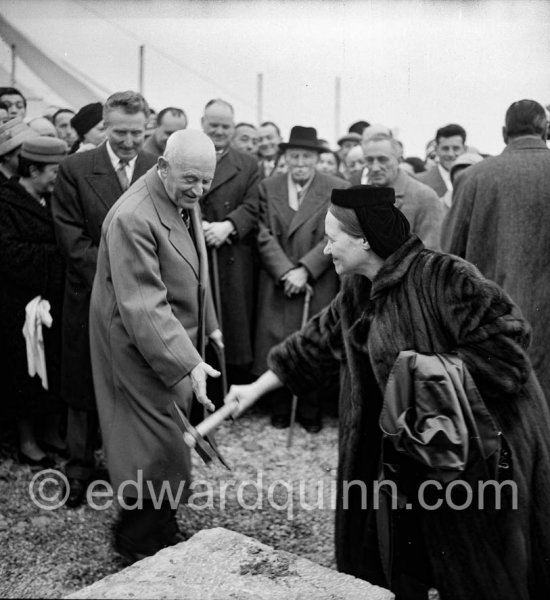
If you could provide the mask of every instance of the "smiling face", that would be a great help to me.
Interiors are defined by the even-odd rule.
[[[441,137],[438,139],[435,151],[441,165],[445,169],[449,171],[458,156],[459,156],[465,152],[465,147],[463,138],[459,135],[448,137]]]
[[[258,134],[256,129],[247,125],[242,125],[236,129],[231,143],[234,148],[240,151],[256,156],[258,145]]]
[[[265,125],[258,128],[258,153],[262,158],[270,160],[275,158],[279,150],[279,144],[282,142],[281,137],[273,125]]]
[[[145,127],[147,118],[144,112],[140,111],[136,113],[127,113],[119,108],[115,108],[107,112],[105,119],[106,131],[107,138],[115,154],[121,159],[127,161],[132,160],[140,151],[144,141]]]
[[[159,172],[168,196],[175,202],[178,207],[187,209],[192,208],[209,189],[214,175],[215,165],[215,161],[211,157],[203,156],[196,156],[182,165],[172,164],[164,157],[159,157]]]
[[[324,249],[324,254],[332,257],[335,270],[339,276],[351,274],[364,274],[366,263],[368,259],[367,253],[365,250],[365,239],[361,237],[355,237],[350,235],[343,230],[340,223],[336,217],[329,211],[326,216],[325,221],[325,232],[327,236],[327,243]]]
[[[229,107],[222,103],[214,103],[206,109],[202,121],[203,132],[210,137],[217,151],[225,149],[229,144],[234,133],[234,128],[233,113]]]

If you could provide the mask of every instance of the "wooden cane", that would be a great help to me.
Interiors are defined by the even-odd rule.
[[[296,418],[297,407],[298,399],[297,395],[293,395],[291,407],[291,416],[287,442],[287,448],[290,448],[292,444],[293,434]],[[307,284],[305,293],[304,304],[302,314],[301,329],[305,326],[308,320],[310,303],[313,292],[313,288]]]

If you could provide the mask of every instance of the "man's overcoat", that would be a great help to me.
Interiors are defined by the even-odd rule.
[[[415,350],[421,353],[456,353],[465,363],[509,449],[508,463],[498,475],[517,484],[517,510],[512,509],[512,485],[501,491],[502,510],[478,509],[476,503],[464,510],[454,510],[445,505],[439,510],[414,510],[414,524],[421,538],[401,537],[403,547],[426,548],[431,583],[446,600],[493,599],[520,600],[546,599],[550,583],[550,444],[550,417],[548,407],[524,350],[528,342],[528,326],[508,296],[493,282],[483,279],[475,267],[456,257],[426,250],[415,235],[400,248],[388,257],[371,284],[362,276],[347,276],[338,297],[301,330],[272,351],[268,364],[295,394],[319,388],[338,368],[340,372],[339,464],[336,521],[336,556],[339,570],[381,585],[392,585],[382,571],[377,533],[374,482],[378,480],[381,439],[379,420],[383,391],[396,358],[401,350]],[[361,508],[360,486],[351,487],[345,508],[343,482],[362,481],[366,483],[366,508]],[[399,531],[398,514],[392,510],[393,531]]]
[[[190,372],[202,359],[197,349],[204,341],[203,326],[207,336],[217,328],[213,305],[208,290],[207,260],[198,205],[192,213],[196,247],[175,205],[168,197],[156,170],[152,168],[113,206],[104,223],[90,308],[90,332],[92,367],[103,441],[111,482],[115,491],[125,479],[135,481],[141,470],[145,497],[150,497],[149,482],[157,494],[166,480],[174,494],[183,490],[182,482],[189,483],[191,472],[189,451],[176,424],[171,406],[174,400],[185,412],[190,409],[191,395]]]
[[[95,410],[95,405],[90,361],[88,324],[90,296],[94,277],[102,223],[109,210],[122,193],[122,188],[109,158],[106,145],[102,144],[97,149],[71,155],[61,163],[52,200],[52,210],[58,243],[67,265],[65,291],[63,307],[63,342],[61,393],[64,400],[72,407],[81,410]],[[132,182],[142,176],[155,162],[154,158],[142,153],[137,156]]]
[[[258,220],[258,212],[257,185],[259,181],[259,173],[257,162],[250,156],[230,148],[219,159],[210,191],[200,200],[204,220],[211,222],[231,221],[235,227],[237,235],[218,249],[218,271],[222,309],[222,321],[226,359],[229,364],[242,366],[252,363],[252,338],[255,295],[255,238]]]
[[[489,158],[467,169],[457,180],[451,209],[444,223],[442,233],[442,246],[444,250],[462,257],[475,265],[485,277],[497,282],[516,302],[533,328],[532,343],[529,352],[533,365],[546,396],[550,399],[550,269],[547,261],[550,256],[550,151],[540,138],[526,137],[511,141],[499,156]]]
[[[344,180],[320,173],[316,173],[298,210],[294,211],[289,205],[287,174],[273,176],[262,181],[259,187],[260,209],[260,226],[258,236],[258,249],[261,267],[260,273],[256,335],[254,372],[260,374],[266,369],[266,360],[269,350],[301,326],[304,303],[304,293],[287,298],[280,280],[281,276],[294,267],[303,265],[310,274],[309,282],[313,289],[309,314],[314,315],[331,302],[339,291],[339,280],[334,270],[331,258],[323,253],[326,242],[324,223],[332,189],[340,189],[350,187]]]

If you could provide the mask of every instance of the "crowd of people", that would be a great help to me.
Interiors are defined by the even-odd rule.
[[[212,409],[224,396],[212,383],[223,371],[232,387],[228,400],[241,402],[241,410],[266,393],[269,397],[272,427],[289,427],[293,393],[298,397],[297,419],[310,435],[322,430],[322,408],[331,402],[340,409],[340,483],[356,478],[373,483],[381,463],[378,420],[393,364],[401,351],[456,354],[465,361],[488,409],[505,435],[496,471],[514,461],[524,505],[516,519],[481,520],[471,514],[454,550],[447,537],[462,526],[445,512],[430,519],[420,510],[400,515],[392,567],[378,552],[383,536],[371,513],[353,504],[351,511],[337,509],[337,555],[339,569],[399,591],[399,598],[425,597],[430,586],[443,590],[443,598],[464,598],[487,587],[485,568],[492,570],[499,598],[535,598],[539,587],[550,585],[548,540],[540,533],[542,504],[550,493],[547,432],[550,370],[547,340],[549,272],[544,262],[550,248],[550,158],[547,111],[535,100],[514,101],[504,117],[504,152],[491,158],[467,143],[467,131],[459,124],[442,125],[426,145],[426,157],[405,157],[403,144],[386,125],[357,121],[338,141],[336,151],[310,126],[294,125],[286,141],[275,122],[237,123],[232,105],[221,98],[206,103],[198,131],[190,128],[185,110],[171,105],[155,114],[141,94],[127,90],[78,109],[51,106],[42,117],[26,120],[26,99],[16,88],[0,87],[0,235],[2,378],[5,383],[4,424],[16,426],[18,461],[36,467],[54,467],[62,458],[69,486],[67,507],[81,506],[92,479],[109,477],[115,486],[143,471],[155,490],[191,481],[191,462],[176,421],[179,413],[202,418],[197,405]],[[182,540],[172,505],[154,506],[149,494],[140,510],[122,510],[115,530],[115,548],[132,562]],[[456,578],[449,577],[449,558],[455,550]],[[471,553],[474,529],[485,541]],[[512,549],[507,557],[498,553],[507,543]]]

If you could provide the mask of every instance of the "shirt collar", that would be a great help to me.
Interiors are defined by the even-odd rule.
[[[107,151],[112,165],[115,171],[118,169],[121,160],[115,153],[110,144],[107,140],[106,145]],[[137,154],[132,159],[128,161],[128,166],[133,170],[135,163],[137,159]]]
[[[439,164],[437,164],[437,167],[442,178],[447,188],[448,189],[452,189],[452,184],[450,176],[450,172],[448,171],[443,167]]]

